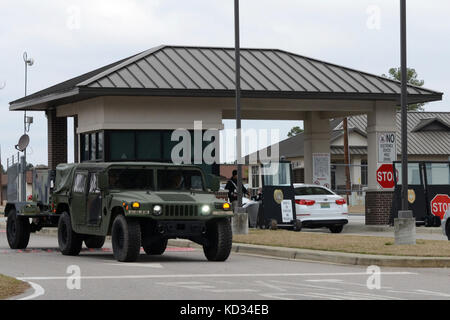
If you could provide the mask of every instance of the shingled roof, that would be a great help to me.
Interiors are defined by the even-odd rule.
[[[413,155],[426,155],[431,156],[441,155],[450,156],[450,112],[408,112],[408,154]],[[304,156],[304,134],[302,133],[279,142],[278,148],[280,156],[288,158],[296,158]],[[366,137],[367,115],[349,116],[348,121],[349,132],[356,132]],[[342,119],[335,119],[330,121],[331,132],[330,141],[333,141],[343,135],[343,123]],[[397,138],[397,154],[401,155],[401,113],[397,113],[396,124],[397,128],[396,132]],[[350,146],[350,155],[367,155],[367,146]],[[344,155],[344,150],[343,146],[335,145],[330,145],[330,151],[332,155]],[[439,128],[433,126],[432,130],[426,130],[426,124],[431,125],[437,121],[443,125]],[[250,157],[248,154],[245,158],[248,164]],[[422,130],[415,130],[419,125]],[[268,147],[269,153],[272,146]],[[261,150],[266,152],[266,147]],[[251,156],[255,156],[254,152]]]
[[[234,48],[170,46],[159,46],[61,83],[10,103],[10,110],[19,110],[28,109],[41,110],[64,103],[78,101],[98,96],[112,95],[155,96],[186,96],[234,97]],[[401,91],[400,83],[383,77],[329,63],[284,51],[275,49],[241,49],[241,58],[242,96],[256,98],[272,98],[366,100],[389,100],[398,102]],[[409,103],[436,101],[442,99],[442,93],[416,86],[408,86]]]

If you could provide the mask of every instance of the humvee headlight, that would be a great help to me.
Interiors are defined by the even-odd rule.
[[[153,208],[153,214],[156,216],[158,216],[162,214],[162,207],[159,205],[155,205]]]
[[[202,205],[201,211],[203,215],[207,215],[211,213],[211,209],[209,205],[204,205],[203,207]]]
[[[223,209],[224,210],[230,210],[231,207],[229,203],[224,203],[222,207]]]
[[[140,203],[138,202],[134,202],[132,205],[133,208],[135,209],[139,209],[140,207]]]

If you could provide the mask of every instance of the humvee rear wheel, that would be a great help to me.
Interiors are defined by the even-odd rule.
[[[16,209],[11,209],[8,214],[7,223],[7,238],[9,245],[11,249],[25,249],[29,242],[30,234],[31,230],[30,225],[28,218],[23,218],[25,217],[17,216]]]
[[[112,240],[113,252],[114,256],[118,261],[123,262],[132,262],[137,260],[140,252],[141,244],[141,230],[139,222],[134,220],[126,219],[124,216],[120,215],[115,218],[113,223],[112,230]]]
[[[59,219],[58,226],[58,241],[60,250],[63,255],[74,256],[78,256],[81,250],[83,240],[81,235],[74,232],[72,227],[70,215],[66,212],[63,212]]]
[[[146,244],[144,240],[143,248],[147,255],[162,255],[165,251],[167,247],[168,241],[168,239],[159,239],[161,240],[154,241],[149,244]]]
[[[84,239],[84,242],[87,248],[92,249],[98,249],[102,248],[105,242],[106,237],[102,236],[98,236],[90,235]]]
[[[204,253],[206,257],[209,261],[225,261],[229,256],[231,251],[232,245],[232,231],[230,221],[225,218],[223,219],[216,219],[206,222],[206,232],[205,236],[207,239],[207,243],[203,247]]]

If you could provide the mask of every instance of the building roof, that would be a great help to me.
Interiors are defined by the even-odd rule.
[[[415,155],[450,155],[450,112],[408,112],[408,154]],[[304,157],[304,135],[301,133],[297,135],[279,142],[279,155],[288,158],[295,158]],[[366,115],[353,116],[348,118],[348,124],[349,132],[353,131],[366,136],[367,119]],[[333,141],[343,135],[343,124],[342,119],[335,119],[330,121],[330,125],[332,129],[330,141]],[[396,137],[397,145],[397,153],[401,155],[401,113],[397,113],[396,125],[397,125]],[[367,155],[367,146],[350,146],[350,155]],[[343,146],[330,146],[330,152],[334,155],[344,155],[344,150]],[[426,124],[433,126],[433,130],[426,130]],[[436,121],[441,125],[440,129],[434,126]],[[246,155],[246,161],[248,162],[250,158]],[[274,147],[270,145],[269,150]],[[420,130],[416,129],[420,126]],[[263,151],[267,150],[264,147]]]
[[[450,112],[408,112],[408,154],[421,155],[450,155]],[[357,116],[349,117],[349,127],[358,128],[361,130],[366,131],[367,121],[367,115],[361,115]],[[397,113],[396,123],[397,127],[396,137],[398,154],[402,154],[401,145],[401,113]],[[426,130],[427,125],[432,125],[437,121],[442,125],[441,130]],[[338,129],[342,129],[342,123],[335,128]],[[420,130],[416,130],[419,125]],[[432,119],[435,121],[428,121]]]
[[[49,107],[99,96],[112,95],[155,96],[233,97],[235,93],[234,78],[234,48],[170,46],[159,46],[66,81],[10,103],[10,110],[44,110]],[[364,100],[386,100],[399,102],[401,87],[399,82],[375,75],[277,49],[241,49],[241,75],[242,97],[263,98],[274,98]],[[409,85],[408,90],[410,103],[434,101],[442,99],[442,93],[420,87]]]

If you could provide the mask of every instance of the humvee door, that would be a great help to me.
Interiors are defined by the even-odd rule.
[[[97,180],[98,174],[92,171],[89,175],[89,183],[87,199],[87,224],[93,226],[97,226],[101,222],[102,214],[101,212],[102,206],[101,192],[98,188]]]
[[[87,201],[87,197],[88,177],[89,175],[87,171],[76,171],[75,175],[72,189],[71,210],[72,222],[77,225],[83,225],[86,223]]]

